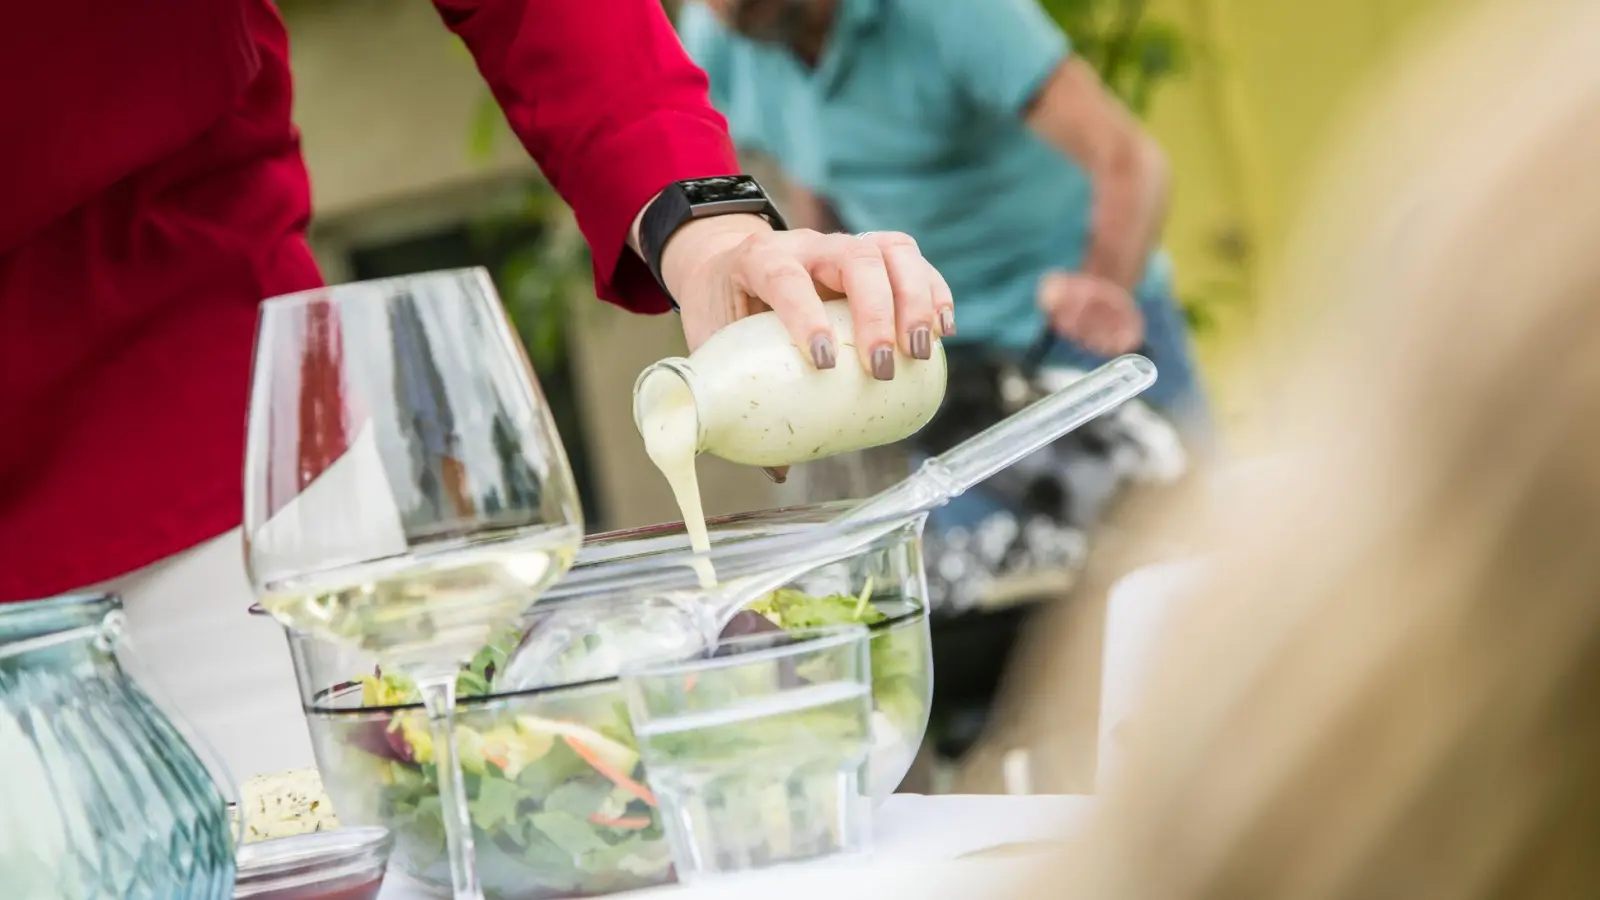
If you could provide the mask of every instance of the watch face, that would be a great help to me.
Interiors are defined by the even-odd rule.
[[[679,182],[684,194],[692,206],[717,203],[765,201],[765,193],[757,181],[748,175],[705,178]]]

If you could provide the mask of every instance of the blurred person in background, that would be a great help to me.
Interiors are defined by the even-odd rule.
[[[137,644],[180,708],[245,772],[309,763],[310,753],[281,636],[250,620],[239,536],[245,410],[257,306],[262,299],[322,284],[305,235],[311,212],[307,171],[291,116],[292,93],[286,29],[270,0],[166,0],[137,4],[91,0],[12,8],[0,33],[0,121],[11,127],[0,156],[0,603],[101,586],[124,594]],[[663,206],[685,180],[714,189],[739,171],[724,119],[709,105],[705,76],[685,55],[658,0],[436,0],[443,22],[466,43],[519,138],[575,213],[592,250],[599,296],[638,312],[665,313],[674,297],[691,346],[735,318],[771,306],[815,365],[861,364],[879,378],[893,377],[891,345],[926,359],[929,340],[953,314],[945,284],[903,234],[860,239],[801,230],[779,233],[772,218],[752,213],[694,216]],[[858,359],[841,359],[817,290],[848,294],[860,339]]]
[[[1566,0],[1497,5],[1474,16],[1436,52],[1413,56],[1404,76],[1384,81],[1384,97],[1302,232],[1284,292],[1308,312],[1306,366],[1282,397],[1295,415],[1280,448],[1288,467],[1268,481],[1248,482],[1204,525],[1214,552],[1172,624],[1095,821],[1021,897],[1083,896],[1109,900],[1373,900],[1575,900],[1600,896],[1600,554],[1600,254],[1600,56],[1594,52],[1600,6]]]
[[[937,453],[1013,411],[1037,394],[1120,353],[1142,351],[1156,362],[1160,379],[1145,397],[1195,445],[1207,441],[1209,425],[1184,316],[1174,299],[1171,264],[1158,247],[1168,207],[1169,177],[1164,154],[1033,0],[695,0],[682,8],[677,25],[685,46],[710,77],[713,102],[728,118],[736,144],[774,160],[782,171],[792,217],[811,228],[849,232],[898,231],[911,235],[962,300],[949,351],[952,385],[940,418],[915,440],[915,453],[890,448],[861,455],[856,473],[813,464],[801,471],[811,500],[870,492],[904,476],[915,456]],[[974,603],[997,571],[1081,563],[1084,535],[1120,491],[1134,481],[1166,478],[1188,464],[1172,428],[1140,407],[1087,428],[940,510],[929,523],[934,602]]]

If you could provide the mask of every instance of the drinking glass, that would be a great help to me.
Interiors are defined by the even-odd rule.
[[[642,664],[623,670],[622,685],[650,787],[654,793],[680,881],[869,849],[872,808],[869,773],[872,705],[869,631],[860,624],[817,629],[758,633],[729,638],[690,657]]]
[[[480,899],[464,785],[454,740],[455,689],[460,666],[565,573],[583,537],[581,514],[568,460],[540,390],[485,271],[472,268],[317,289],[267,300],[258,321],[246,452],[244,538],[248,573],[260,602],[279,622],[374,652],[384,668],[411,680],[426,707],[431,723],[455,898]]]

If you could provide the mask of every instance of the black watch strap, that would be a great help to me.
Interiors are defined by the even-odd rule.
[[[661,265],[662,251],[672,236],[689,220],[728,214],[753,214],[765,217],[776,230],[787,230],[787,224],[760,184],[750,175],[736,175],[680,181],[668,186],[648,207],[641,219],[639,237],[640,254],[676,310],[678,304],[662,278]]]

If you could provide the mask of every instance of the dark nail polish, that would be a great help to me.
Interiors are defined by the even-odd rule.
[[[892,380],[894,376],[895,365],[893,348],[887,344],[880,344],[871,351],[871,367],[873,378],[882,381]]]
[[[953,310],[948,308],[941,310],[939,316],[942,335],[947,337],[954,335],[956,331]]]
[[[773,483],[781,485],[785,483],[787,479],[788,467],[768,467],[761,470]]]
[[[915,359],[926,360],[931,357],[931,330],[925,326],[920,326],[912,330],[909,341],[911,354]]]
[[[832,338],[826,334],[818,334],[811,339],[811,353],[814,364],[817,369],[833,369],[836,364],[836,353]]]

